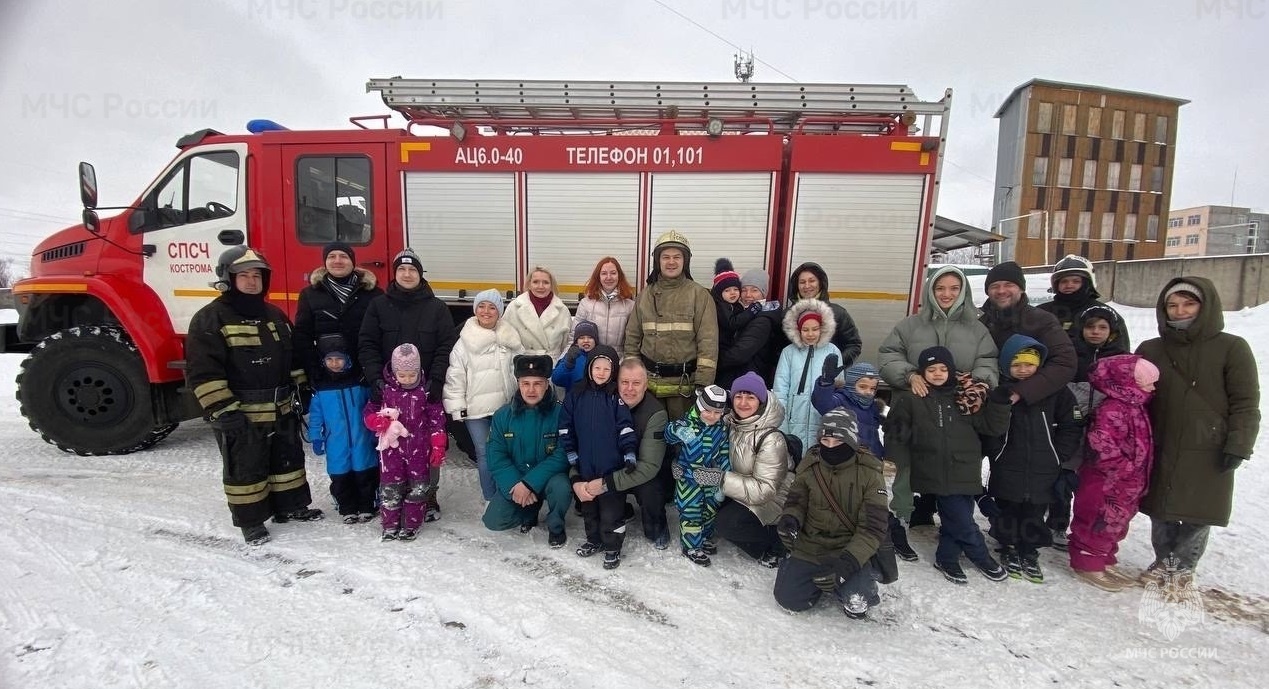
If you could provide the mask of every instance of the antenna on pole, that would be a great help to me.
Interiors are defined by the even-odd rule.
[[[743,83],[748,83],[754,75],[754,59],[751,51],[734,54],[734,73],[736,78]]]

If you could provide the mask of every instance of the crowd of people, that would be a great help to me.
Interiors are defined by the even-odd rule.
[[[717,260],[711,290],[692,280],[689,238],[673,230],[657,238],[645,286],[636,291],[616,258],[604,257],[594,267],[574,317],[560,298],[552,271],[537,265],[525,278],[525,291],[507,304],[495,289],[478,292],[460,329],[424,277],[424,260],[408,248],[393,259],[386,289],[357,264],[353,245],[331,242],[299,299],[294,324],[265,300],[272,271],[262,255],[246,246],[228,250],[215,268],[222,295],[194,315],[187,340],[187,378],[212,427],[222,456],[224,490],[233,521],[251,546],[269,541],[267,524],[318,520],[306,477],[304,439],[325,462],[335,508],[348,525],[378,520],[383,541],[411,541],[442,516],[438,496],[451,433],[461,430],[476,465],[487,529],[527,534],[542,525],[550,548],[565,547],[570,510],[580,514],[584,533],[573,552],[583,558],[602,554],[603,569],[619,567],[635,498],[643,535],[658,551],[671,546],[667,505],[674,504],[680,553],[691,563],[708,567],[724,541],[760,565],[775,568],[774,597],[787,610],[807,610],[828,592],[851,618],[863,617],[878,602],[877,583],[894,579],[893,560],[920,561],[907,528],[940,522],[933,565],[950,583],[967,584],[963,559],[989,580],[1043,581],[1040,548],[1066,549],[1073,574],[1104,591],[1121,590],[1136,578],[1116,568],[1118,547],[1138,510],[1150,516],[1154,559],[1141,576],[1192,578],[1213,527],[1229,522],[1235,469],[1250,457],[1260,422],[1256,365],[1246,341],[1224,332],[1220,299],[1212,282],[1196,276],[1171,279],[1157,297],[1158,334],[1131,352],[1122,317],[1099,299],[1092,264],[1077,255],[1063,258],[1051,274],[1053,302],[1030,306],[1021,267],[1004,262],[987,273],[985,300],[978,306],[963,272],[949,265],[927,278],[919,312],[901,320],[879,346],[876,366],[859,360],[864,345],[848,311],[829,300],[828,275],[817,263],[803,263],[789,275],[787,300],[769,299],[770,279],[761,268],[738,273],[727,259]],[[993,551],[973,515],[977,509],[987,518]],[[887,489],[882,461],[894,463],[895,479]],[[881,383],[891,389],[889,406],[876,396]]]

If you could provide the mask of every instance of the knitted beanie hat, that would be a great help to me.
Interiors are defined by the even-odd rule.
[[[857,382],[863,378],[880,378],[878,370],[871,364],[867,362],[860,362],[854,364],[847,369],[844,376],[846,390],[853,390]]]
[[[735,271],[730,260],[726,258],[718,258],[715,264],[715,272],[711,292],[717,297],[727,288],[734,287],[738,289],[742,287],[739,274]]]
[[[504,313],[504,308],[503,297],[496,289],[490,288],[477,293],[473,299],[473,314],[481,302],[489,302],[494,305],[497,310],[500,318]]]
[[[821,421],[818,437],[832,437],[840,439],[853,450],[859,450],[859,433],[856,415],[849,409],[845,407],[837,407],[824,414]]]
[[[750,371],[738,377],[733,383],[730,390],[732,397],[742,392],[744,392],[754,395],[758,399],[760,404],[766,404],[768,397],[768,390],[764,381],[757,373]]]
[[[425,272],[422,267],[421,260],[417,254],[411,248],[406,248],[397,254],[392,261],[392,268],[393,274],[401,265],[411,265],[421,273]]]
[[[340,241],[336,241],[325,244],[322,251],[323,263],[333,251],[341,251],[345,253],[351,261],[355,263],[356,259],[354,249],[348,243]]]
[[[1153,391],[1160,377],[1160,372],[1156,365],[1143,357],[1139,357],[1135,363],[1133,373],[1136,384],[1144,391]]]
[[[421,361],[420,354],[416,346],[410,343],[404,343],[394,349],[391,356],[391,369],[394,375],[411,372],[421,373]],[[419,383],[416,381],[415,386]]]
[[[1021,268],[1016,262],[1008,261],[997,265],[990,269],[984,282],[984,287],[988,287],[995,282],[1004,281],[1013,283],[1017,285],[1025,292],[1026,286],[1026,280]]]
[[[1014,354],[1011,362],[1011,366],[1015,364],[1029,364],[1039,366],[1043,362],[1039,351],[1032,347],[1026,347]]]
[[[755,268],[745,272],[741,278],[741,287],[750,286],[758,288],[765,297],[769,289],[769,277],[767,272],[761,268]]]
[[[797,322],[798,329],[800,330],[803,325],[809,320],[813,320],[817,322],[822,326],[823,324],[823,318],[819,312],[813,309],[804,312],[798,317]]]
[[[940,346],[933,346],[922,351],[919,356],[917,366],[919,371],[923,374],[931,366],[938,363],[944,364],[947,368],[949,375],[954,377],[956,373],[955,363],[953,355],[946,347]]]
[[[599,332],[596,324],[588,320],[582,320],[577,323],[574,329],[573,343],[576,344],[581,337],[586,336],[591,337],[597,345],[599,342]]]
[[[709,410],[723,412],[726,410],[728,395],[726,390],[716,385],[710,385],[703,388],[697,396],[696,405],[698,411],[703,412]]]
[[[1204,295],[1202,289],[1193,283],[1182,281],[1175,284],[1168,288],[1164,294],[1164,301],[1170,296],[1177,293],[1188,293],[1201,303],[1204,301]]]

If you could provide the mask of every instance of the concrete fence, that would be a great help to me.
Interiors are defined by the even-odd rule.
[[[1173,277],[1194,276],[1206,277],[1216,285],[1224,310],[1235,311],[1269,302],[1269,254],[1151,259],[1128,261],[1107,261],[1094,263],[1098,290],[1104,299],[1129,306],[1153,308],[1164,284]],[[1048,273],[1052,268],[1042,266],[1023,269],[1028,273]]]

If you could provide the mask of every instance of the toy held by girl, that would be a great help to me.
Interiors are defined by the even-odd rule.
[[[428,403],[426,386],[421,385],[422,375],[419,350],[413,344],[407,343],[395,348],[383,374],[384,386],[382,402],[370,401],[363,410],[364,423],[378,436],[380,452],[381,498],[380,514],[384,540],[413,540],[424,519],[434,478],[445,457],[448,446],[443,405],[439,402]]]
[[[1148,485],[1154,457],[1153,434],[1147,406],[1152,398],[1161,373],[1153,363],[1135,354],[1124,354],[1101,359],[1089,371],[1089,381],[1095,389],[1107,395],[1088,423],[1085,460],[1078,473],[1069,549],[1071,568],[1087,582],[1103,590],[1116,591],[1131,583],[1131,579],[1114,569],[1119,544],[1126,537],[1131,520],[1137,514],[1140,501]]]
[[[790,342],[781,353],[777,366],[773,391],[787,411],[780,430],[800,438],[803,448],[810,448],[816,444],[821,414],[814,408],[811,398],[827,358],[834,355],[840,361],[841,351],[831,342],[837,323],[828,303],[815,299],[801,299],[789,308],[783,319],[783,329]]]
[[[314,377],[314,394],[309,407],[308,436],[316,456],[326,455],[326,468],[331,480],[330,491],[344,522],[350,524],[373,520],[376,509],[379,480],[379,466],[373,436],[362,427],[360,413],[369,399],[369,389],[351,372],[352,364],[343,334],[333,333],[319,336],[317,343],[322,366]]]
[[[685,416],[669,423],[665,431],[666,445],[679,445],[680,449],[671,468],[675,481],[675,504],[679,513],[682,554],[695,564],[706,567],[711,565],[710,554],[717,551],[712,540],[716,511],[724,498],[722,486],[725,475],[731,468],[727,427],[721,422],[727,406],[727,391],[716,385],[710,385],[699,391],[695,404]]]

